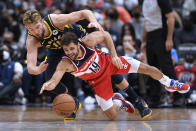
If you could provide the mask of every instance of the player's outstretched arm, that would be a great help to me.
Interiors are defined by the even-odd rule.
[[[41,45],[37,39],[35,37],[28,35],[27,38],[26,42],[27,52],[27,68],[29,73],[32,74],[36,75],[40,74],[45,71],[48,65],[45,61],[39,64],[41,65],[37,66],[37,62],[38,48],[42,46]]]
[[[94,27],[102,31],[103,31],[103,30],[102,26],[98,23],[95,17],[92,12],[93,11],[87,10],[79,10],[81,11],[77,11],[67,14],[51,14],[51,15],[54,25],[63,30],[63,27],[67,24],[71,24],[79,21],[83,19],[87,19],[90,22],[88,26],[89,28],[93,28]]]
[[[40,91],[40,94],[42,94],[44,90],[51,90],[55,89],[55,88],[62,78],[64,74],[66,71],[66,66],[64,62],[62,60],[58,65],[55,72],[50,80],[44,83]]]
[[[112,60],[113,64],[119,68],[122,68],[123,66],[121,61],[117,55],[114,45],[113,41],[109,33],[105,31],[97,31],[93,32],[82,38],[83,42],[87,45],[91,47],[94,47],[95,45],[100,43],[103,42],[105,43],[111,54],[112,58]]]

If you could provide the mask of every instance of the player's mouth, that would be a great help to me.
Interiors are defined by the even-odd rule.
[[[73,59],[75,57],[74,53],[73,55],[69,55],[69,57]]]

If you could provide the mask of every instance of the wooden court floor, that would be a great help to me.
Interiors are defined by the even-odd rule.
[[[133,114],[128,114],[124,112],[120,112],[117,121],[109,121],[106,116],[102,113],[101,109],[93,105],[89,105],[84,107],[78,112],[76,121],[68,121],[64,122],[62,117],[58,116],[53,112],[51,110],[50,105],[42,107],[38,106],[39,107],[33,106],[35,107],[27,106],[0,106],[0,131],[196,131],[196,109],[174,109],[170,108],[166,109],[152,109],[153,111],[151,118],[142,121],[137,111]]]

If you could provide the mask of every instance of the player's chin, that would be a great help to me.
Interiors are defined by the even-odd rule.
[[[74,60],[74,57],[73,56],[69,57],[73,60]]]

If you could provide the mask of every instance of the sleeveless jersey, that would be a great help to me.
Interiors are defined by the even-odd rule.
[[[131,67],[131,64],[122,57],[120,57],[121,60],[124,65],[124,68],[120,69],[116,67],[116,66],[112,64],[112,56],[104,53],[99,50],[96,50],[87,46],[80,40],[79,41],[80,45],[82,49],[84,52],[83,56],[80,58],[75,60],[71,60],[69,57],[65,56],[61,59],[69,59],[75,67],[76,71],[72,72],[71,73],[71,74],[84,80],[88,80],[89,84],[93,87],[93,89],[95,92],[95,94],[106,100],[110,99],[113,95],[113,92],[111,79],[111,75],[116,74],[127,74],[129,71]]]
[[[64,30],[61,30],[54,26],[54,25],[51,19],[50,15],[48,15],[44,17],[44,23],[47,27],[48,28],[50,33],[49,36],[44,38],[40,40],[41,45],[47,48],[52,49],[62,49],[62,46],[60,42],[61,40],[62,34],[63,36],[64,31],[69,31],[73,32],[80,38],[84,37],[86,34],[86,30],[81,27],[83,26],[75,24],[71,24],[65,25]],[[29,31],[29,35],[30,35],[34,36],[32,35]]]
[[[73,60],[72,61],[69,57],[65,56],[62,58],[69,59],[71,61],[74,66],[76,70],[77,71],[72,72],[72,76],[73,75],[80,78],[84,80],[89,80],[94,79],[98,77],[102,74],[104,70],[106,65],[105,64],[105,54],[99,50],[95,50],[94,48],[87,47],[81,40],[80,38],[79,41],[80,45],[84,52],[83,56],[79,59]]]

